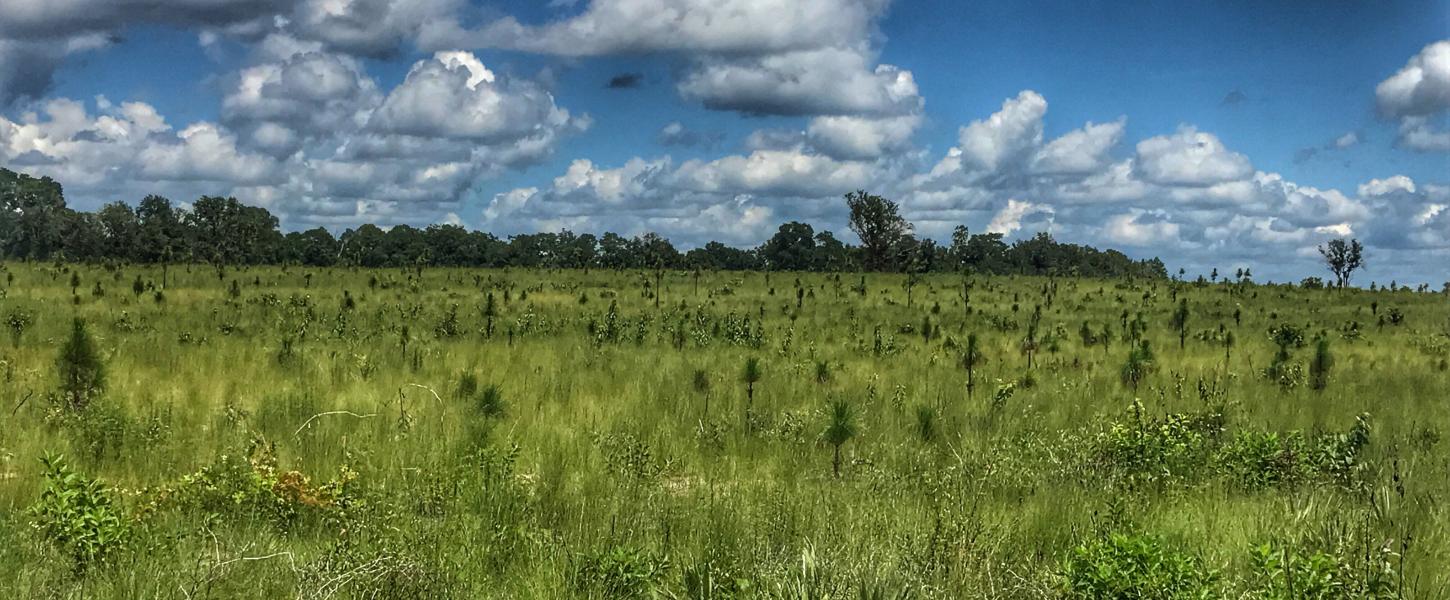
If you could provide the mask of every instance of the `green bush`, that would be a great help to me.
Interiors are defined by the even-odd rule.
[[[1135,600],[1161,600],[1199,598],[1216,598],[1216,574],[1201,564],[1197,558],[1165,548],[1159,540],[1151,536],[1114,533],[1104,538],[1081,544],[1072,550],[1063,565],[1064,595],[1070,598]]]
[[[47,456],[41,460],[45,468],[45,483],[38,501],[28,509],[33,525],[43,538],[71,559],[76,570],[82,572],[109,561],[126,548],[131,537],[130,523],[112,496],[112,491],[100,482],[73,471],[62,456]]]
[[[612,598],[640,598],[654,595],[664,590],[666,577],[670,569],[670,562],[668,557],[626,546],[615,546],[605,551],[584,556],[580,560],[574,574],[574,582],[577,588],[591,597]]]
[[[1098,439],[1098,460],[1105,463],[1112,475],[1127,483],[1170,483],[1179,482],[1201,475],[1203,466],[1211,461],[1214,446],[1224,428],[1224,416],[1221,410],[1209,410],[1201,413],[1190,414],[1174,413],[1155,419],[1145,420],[1140,416],[1135,417],[1137,423],[1114,422]],[[1142,404],[1135,403],[1135,413],[1141,415]]]
[[[1396,582],[1397,578],[1391,553],[1384,547],[1374,549],[1357,547],[1328,552],[1274,542],[1257,545],[1250,550],[1247,586],[1243,597],[1259,600],[1292,600],[1377,599],[1403,598]]]
[[[1350,487],[1360,484],[1360,474],[1364,467],[1361,453],[1370,440],[1369,416],[1361,414],[1348,432],[1307,436],[1300,431],[1276,432],[1248,428],[1236,430],[1231,437],[1224,435],[1228,429],[1224,409],[1216,408],[1194,413],[1171,413],[1158,418],[1143,419],[1141,404],[1135,403],[1135,422],[1113,422],[1096,438],[1096,450],[1087,464],[1100,469],[1113,480],[1131,487],[1144,484],[1167,485],[1192,485],[1222,476],[1236,486],[1251,490],[1310,482],[1326,483]]]

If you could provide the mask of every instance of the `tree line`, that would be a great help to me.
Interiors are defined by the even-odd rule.
[[[1165,278],[1168,274],[1160,259],[1137,261],[1117,251],[1057,242],[1047,232],[1008,244],[1000,233],[969,234],[965,226],[957,227],[948,246],[916,235],[895,202],[862,191],[846,195],[851,230],[863,241],[859,247],[843,243],[830,231],[816,231],[809,223],[786,222],[761,246],[744,249],[713,241],[682,253],[667,239],[653,232],[633,237],[564,231],[514,235],[505,238],[451,224],[434,224],[421,229],[403,224],[386,229],[367,223],[336,236],[324,228],[282,233],[277,217],[265,208],[245,205],[230,197],[202,196],[187,209],[153,194],[133,206],[118,200],[90,213],[67,208],[61,183],[0,168],[0,257],[15,260],[49,260],[82,262],[197,263],[220,265],[293,264],[315,266],[410,267],[414,266],[589,268],[633,269],[650,268],[729,270],[939,272]]]

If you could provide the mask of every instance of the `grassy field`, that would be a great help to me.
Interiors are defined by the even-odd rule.
[[[1234,283],[930,276],[908,289],[901,275],[672,272],[654,272],[290,269],[215,270],[201,266],[162,268],[8,264],[0,307],[7,334],[0,347],[0,596],[8,598],[533,598],[575,597],[784,598],[1450,598],[1450,374],[1450,297],[1404,291],[1316,290]],[[79,318],[105,370],[104,386],[67,394],[62,354]]]

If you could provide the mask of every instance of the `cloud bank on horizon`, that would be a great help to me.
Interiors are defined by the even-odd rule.
[[[1262,276],[1286,279],[1317,273],[1315,247],[1332,237],[1355,236],[1367,242],[1373,276],[1435,281],[1450,278],[1450,168],[1417,176],[1395,171],[1364,173],[1354,190],[1291,181],[1193,122],[1132,137],[1129,113],[1049,135],[1049,97],[1024,88],[991,111],[954,125],[929,112],[920,77],[909,66],[884,61],[888,0],[596,0],[561,4],[533,20],[459,0],[9,0],[0,8],[0,166],[56,178],[80,207],[158,192],[183,202],[202,194],[228,194],[279,214],[287,227],[454,222],[501,233],[548,230],[658,232],[688,247],[713,240],[757,244],[788,219],[845,232],[842,193],[864,188],[898,200],[921,234],[943,240],[956,225],[1017,236],[1047,231],[1064,240],[1114,247],[1196,270],[1249,266]],[[88,57],[126,50],[138,26],[194,33],[198,49],[240,48],[240,59],[215,61],[207,118],[184,123],[169,119],[152,103],[104,94],[77,99],[54,94],[55,74]],[[1379,143],[1382,152],[1427,155],[1450,167],[1450,48],[1450,40],[1432,40],[1371,86],[1364,98],[1390,136],[1369,137],[1347,116],[1341,133],[1300,152],[1295,162]],[[704,126],[674,117],[630,124],[649,133],[649,144],[596,156],[565,154],[612,115],[590,109],[596,98],[560,95],[548,68],[533,77],[484,63],[490,57],[542,57],[578,71],[594,61],[663,60],[671,66],[664,90],[636,71],[596,73],[598,94],[666,94],[690,114],[711,115]],[[723,115],[750,131],[734,143],[710,125]],[[955,129],[950,148],[935,151],[921,140],[933,129]],[[1225,107],[1252,105],[1256,98],[1234,89]]]

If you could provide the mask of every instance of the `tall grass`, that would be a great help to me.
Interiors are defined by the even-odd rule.
[[[903,276],[867,275],[854,294],[832,275],[796,274],[801,292],[774,294],[759,273],[241,268],[222,281],[207,267],[172,266],[160,297],[161,268],[10,264],[1,314],[24,323],[0,352],[0,591],[7,597],[460,597],[1110,597],[1130,588],[1150,597],[1290,597],[1328,584],[1341,596],[1434,598],[1450,596],[1450,468],[1442,435],[1450,425],[1450,299],[1444,295],[1080,279],[923,277],[908,289]],[[72,514],[48,509],[46,456],[59,455],[71,471],[104,484],[109,506],[125,514],[125,545],[83,571],[38,515]],[[78,320],[83,321],[107,378],[83,408],[65,401],[56,363]],[[1323,386],[1309,384],[1319,339],[1332,340],[1333,367]],[[1300,368],[1298,385],[1265,375],[1280,354]],[[1284,324],[1306,333],[1302,348],[1270,338]],[[1399,324],[1377,321],[1393,307]]]

